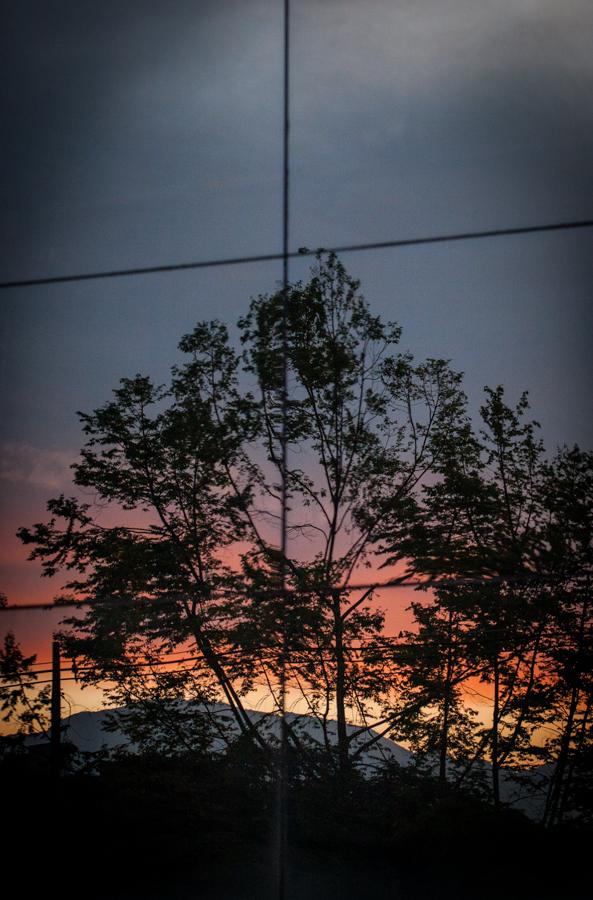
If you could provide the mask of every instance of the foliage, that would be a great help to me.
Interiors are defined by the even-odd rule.
[[[366,752],[384,735],[409,742],[425,775],[435,776],[439,791],[463,790],[476,781],[500,808],[502,780],[510,771],[546,763],[551,772],[543,814],[546,824],[559,824],[591,789],[592,618],[590,601],[593,511],[593,455],[574,447],[547,457],[525,393],[511,406],[502,387],[486,388],[478,424],[471,421],[460,377],[444,359],[417,361],[400,349],[401,328],[373,315],[358,285],[334,254],[319,254],[309,280],[253,299],[239,323],[240,347],[233,346],[221,322],[202,322],[180,341],[181,360],[164,386],[143,375],[122,379],[111,400],[93,412],[79,414],[87,441],[73,467],[78,496],[54,498],[48,505],[51,520],[19,531],[48,578],[63,569],[72,574],[66,590],[86,604],[84,615],[67,619],[63,643],[85,683],[109,682],[109,699],[126,710],[121,720],[138,746],[174,755],[177,747],[202,759],[212,747],[213,731],[192,710],[225,700],[244,746],[252,745],[269,763],[276,745],[264,718],[251,717],[245,705],[254,686],[265,684],[275,712],[282,708],[281,680],[303,701],[320,734],[318,756],[287,720],[289,743],[311,772],[332,771],[346,785]],[[397,638],[385,634],[385,613],[376,603],[373,567],[390,565],[392,585],[420,579],[426,583],[410,609],[414,624]],[[283,482],[288,494],[288,551],[285,558],[278,537]]]
[[[36,655],[25,657],[13,633],[9,631],[5,636],[3,646],[0,650],[0,707],[1,721],[11,725],[13,731],[10,739],[3,738],[4,750],[17,746],[15,738],[40,732],[48,736],[50,689],[48,685],[38,688],[37,679],[33,666],[36,661]]]

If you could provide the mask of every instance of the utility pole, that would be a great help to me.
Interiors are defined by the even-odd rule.
[[[52,774],[56,777],[59,777],[61,762],[61,697],[60,646],[59,641],[54,639],[52,643],[52,678],[51,711],[50,752],[50,762]]]

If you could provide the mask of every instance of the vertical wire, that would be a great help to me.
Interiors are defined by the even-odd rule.
[[[287,535],[288,513],[288,481],[287,472],[288,450],[287,432],[288,418],[288,307],[289,223],[289,144],[290,0],[284,0],[283,41],[283,193],[282,216],[282,378],[281,413],[281,510],[280,560],[282,648],[280,658],[280,747],[278,829],[278,873],[277,892],[278,900],[284,900],[286,893],[287,817],[288,783],[288,741],[286,717],[286,659],[288,646],[287,609],[288,596],[287,585],[287,562],[288,542]]]

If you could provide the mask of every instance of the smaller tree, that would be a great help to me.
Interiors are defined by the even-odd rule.
[[[240,578],[224,556],[251,531],[251,507],[258,471],[248,458],[245,449],[258,434],[258,417],[251,396],[238,388],[238,355],[229,347],[227,329],[218,322],[198,324],[178,345],[187,361],[173,368],[169,386],[159,386],[143,375],[122,379],[113,399],[92,413],[80,415],[87,441],[74,468],[75,485],[93,492],[100,503],[90,504],[62,496],[49,502],[50,522],[18,530],[21,541],[33,547],[30,559],[41,559],[44,575],[50,577],[63,568],[74,574],[67,587],[76,599],[88,600],[84,617],[65,620],[71,629],[62,636],[66,651],[79,661],[82,677],[88,682],[102,682],[117,672],[120,697],[134,692],[133,664],[192,647],[201,662],[199,699],[218,691],[225,698],[241,732],[262,743],[241,699],[251,684],[250,658],[227,652],[236,644],[237,628],[243,616]],[[100,512],[106,505],[119,520],[116,525],[103,525]]]
[[[4,736],[3,741],[6,750],[22,744],[23,738],[28,735],[42,733],[49,741],[49,710],[51,698],[51,689],[49,685],[39,687],[33,667],[36,661],[36,655],[25,657],[13,632],[9,631],[5,636],[3,646],[0,650],[0,720],[16,729],[8,739]]]
[[[593,454],[579,449],[563,447],[545,468],[544,501],[547,514],[541,526],[540,565],[550,573],[554,602],[544,663],[545,675],[550,688],[549,720],[556,732],[545,744],[546,756],[553,766],[544,813],[544,822],[549,825],[559,824],[570,811],[586,809],[586,797],[591,795],[593,776],[591,747],[593,743],[592,714],[593,692],[593,605],[591,595],[593,576]]]
[[[486,400],[480,410],[482,427],[477,433],[467,418],[457,430],[456,439],[439,459],[435,478],[424,486],[423,495],[412,510],[404,534],[398,521],[392,534],[387,526],[383,537],[388,549],[405,547],[413,573],[452,583],[445,593],[437,591],[432,610],[418,614],[421,638],[427,638],[422,619],[438,621],[444,614],[442,625],[462,614],[464,637],[458,648],[464,670],[478,677],[492,696],[492,723],[473,732],[474,748],[458,782],[463,781],[481,755],[488,752],[492,774],[492,792],[495,804],[500,802],[500,768],[519,758],[519,749],[526,750],[539,719],[536,708],[541,698],[538,662],[550,610],[545,592],[533,589],[534,580],[541,574],[541,526],[544,516],[543,487],[543,444],[536,437],[537,423],[526,418],[530,407],[525,393],[514,408],[506,403],[502,387],[486,390]],[[449,679],[443,679],[441,704],[445,709],[450,692]],[[452,662],[452,648],[445,643],[444,661]],[[428,687],[431,682],[430,672],[423,672]]]
[[[449,765],[458,773],[472,756],[477,731],[476,712],[467,705],[465,692],[468,680],[479,675],[480,667],[471,649],[471,621],[468,617],[467,595],[450,588],[437,588],[433,602],[418,601],[411,604],[414,620],[414,629],[403,633],[392,653],[397,674],[394,708],[400,712],[395,733],[399,739],[406,739],[418,760],[432,773],[436,773],[442,788],[446,785]]]

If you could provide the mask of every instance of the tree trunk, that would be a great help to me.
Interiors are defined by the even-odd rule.
[[[440,736],[439,765],[439,782],[441,787],[445,787],[447,782],[447,758],[449,731],[449,725],[452,683],[453,651],[452,641],[453,639],[453,616],[452,611],[449,611],[448,632],[448,644],[444,691],[443,710],[443,718]]]
[[[549,788],[544,815],[543,824],[549,826],[553,825],[559,814],[561,800],[563,792],[565,773],[569,762],[571,741],[573,735],[574,725],[580,694],[580,681],[578,677],[571,690],[568,714],[561,742],[555,770]],[[576,656],[579,661],[582,653],[589,601],[584,599],[579,620],[576,651]]]
[[[335,595],[332,604],[334,620],[335,657],[336,663],[336,692],[338,755],[339,772],[344,773],[349,767],[349,754],[346,715],[346,667],[343,640],[343,623],[339,595]]]
[[[558,825],[561,825],[567,809],[574,772],[581,751],[586,738],[587,728],[589,716],[591,709],[591,699],[589,696],[582,718],[577,746],[572,756],[564,782],[561,801],[560,801],[556,820]]]
[[[554,824],[558,811],[563,787],[564,777],[568,761],[576,711],[579,697],[579,689],[576,685],[572,688],[566,724],[562,736],[558,758],[549,788],[543,824],[549,826]]]
[[[491,749],[492,787],[495,808],[498,809],[500,805],[499,760],[499,733],[498,729],[499,725],[500,707],[500,682],[499,657],[497,653],[494,659],[494,698]]]
[[[226,672],[209,640],[193,621],[191,625],[197,646],[216,678],[225,695],[227,701],[242,734],[251,736],[262,748],[266,748],[266,744],[257,731],[250,719]]]

